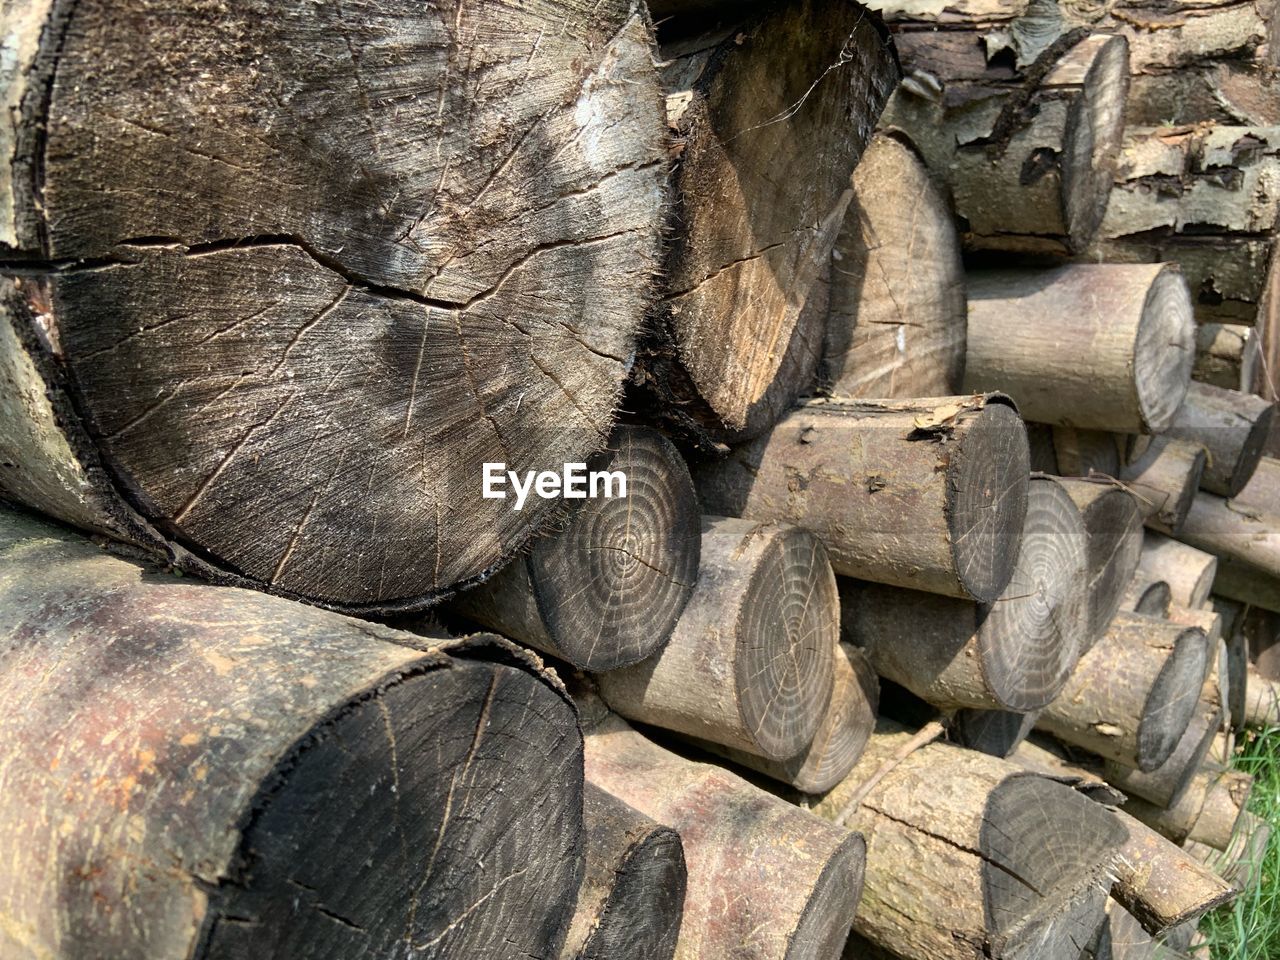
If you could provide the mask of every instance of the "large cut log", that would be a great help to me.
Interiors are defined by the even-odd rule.
[[[1234,497],[1248,483],[1260,459],[1271,428],[1274,404],[1259,397],[1200,383],[1193,383],[1168,431],[1170,437],[1196,443],[1206,448],[1208,457],[1201,483],[1202,488],[1225,497]]]
[[[768,434],[736,449],[729,457],[696,470],[695,477],[704,508],[713,513],[795,523],[812,531],[828,545],[834,567],[839,574],[950,596],[992,601],[1004,591],[1013,572],[1026,511],[1029,460],[1024,426],[1005,397],[994,395],[897,401],[812,400],[785,418]]]
[[[1194,717],[1200,689],[1207,675],[1209,652],[1205,634],[1197,628],[1182,626],[1134,614],[1118,613],[1107,632],[1083,658],[1058,697],[1040,713],[1037,725],[1061,739],[1103,756],[1150,772],[1168,759]]]
[[[902,129],[919,146],[933,174],[947,185],[964,225],[965,245],[978,249],[1061,252],[1082,250],[1089,244],[1103,218],[1114,172],[1114,159],[1121,140],[1128,73],[1127,42],[1118,36],[1064,37],[1026,69],[1011,68],[1004,59],[989,60],[987,39],[978,30],[899,31],[895,40],[908,78],[886,109],[883,124]]]
[[[1081,513],[1086,533],[1086,589],[1088,600],[1088,626],[1091,637],[1097,637],[1104,632],[1120,606],[1125,589],[1132,579],[1142,550],[1143,540],[1142,520],[1135,497],[1125,490],[1110,484],[1081,480],[1066,479],[1057,481],[1069,495]]]
[[[678,831],[683,841],[688,877],[684,913],[674,957],[683,960],[730,956],[744,960],[822,960],[837,956],[847,936],[863,886],[865,843],[859,834],[831,825],[716,766],[689,761],[652,743],[589,697],[580,701],[586,734],[585,765],[587,782],[604,789],[651,818]]]
[[[829,706],[812,740],[802,752],[786,760],[770,760],[747,752],[701,740],[694,741],[708,751],[806,793],[822,793],[844,779],[861,755],[875,726],[879,700],[879,682],[864,653],[850,644],[841,643],[835,657],[833,689]]]
[[[833,687],[834,656],[839,636],[839,605],[835,579],[821,542],[805,531],[789,525],[704,517],[699,582],[666,647],[645,662],[599,675],[600,695],[621,715],[776,760],[792,759],[810,744],[827,710]]]
[[[528,555],[516,559],[489,581],[460,595],[455,610],[490,628],[586,670],[605,671],[641,661],[664,647],[693,591],[698,573],[701,539],[700,512],[691,476],[677,449],[659,433],[646,427],[624,426],[615,431],[608,449],[587,463],[586,473],[618,472],[625,478],[626,494],[585,498],[558,533],[536,540]],[[588,493],[585,481],[578,489]]]
[[[1139,561],[1137,576],[1166,582],[1170,586],[1172,603],[1187,608],[1200,608],[1207,602],[1214,583],[1218,565],[1218,559],[1212,554],[1155,532],[1145,534],[1143,551]]]
[[[974,957],[1075,960],[1102,920],[1108,872],[1125,834],[1111,812],[1063,783],[1028,772],[1014,764],[940,742],[910,752],[912,733],[883,720],[858,766],[844,782],[811,806],[816,812],[862,831],[867,839],[866,885],[853,929],[868,940],[911,960],[970,960]]]
[[[581,738],[574,712],[561,686],[510,645],[494,639],[441,640],[378,626],[254,592],[195,583],[109,556],[75,535],[24,515],[0,513],[0,693],[8,707],[0,721],[6,760],[0,772],[0,825],[6,866],[0,873],[0,954],[6,957],[159,958],[271,956],[323,960],[413,951],[433,957],[555,956],[566,930],[581,872]]]
[[[869,583],[843,581],[841,588],[842,637],[865,650],[876,672],[941,708],[997,709],[1026,712],[1041,708],[1057,696],[1089,642],[1086,585],[1086,534],[1077,508],[1056,480],[1037,475],[1030,481],[1026,522],[1015,571],[1003,595],[989,605]]]
[[[676,161],[672,178],[671,238],[665,265],[663,302],[656,321],[657,336],[642,363],[662,409],[678,403],[672,414],[716,435],[745,436],[763,431],[812,382],[821,352],[822,333],[798,327],[799,316],[829,258],[850,198],[850,177],[898,76],[896,60],[879,20],[849,0],[790,0],[732,12],[738,19],[706,32],[703,18],[675,16],[662,24],[662,74]]]
[[[882,398],[952,396],[961,390],[965,352],[967,313],[960,247],[951,211],[915,149],[903,135],[881,133],[873,139],[852,178],[853,196],[833,252],[830,298],[820,379],[821,390],[835,396]]]
[[[1197,495],[1179,537],[1192,546],[1215,555],[1219,561],[1213,582],[1214,591],[1228,598],[1273,610],[1280,610],[1280,517],[1203,491]]]
[[[1137,457],[1121,466],[1118,477],[1136,498],[1146,524],[1150,529],[1174,537],[1180,530],[1199,487],[1207,461],[1207,452],[1202,445],[1159,436],[1152,438],[1150,445]]]
[[[1236,324],[1208,323],[1197,327],[1197,352],[1192,374],[1193,379],[1222,388],[1248,392],[1253,390],[1259,374],[1261,341],[1253,327]]]
[[[687,880],[687,870],[680,835],[668,826],[661,825],[590,782],[583,794],[583,820],[585,855],[584,873],[576,908],[560,957],[564,960],[611,960],[622,957],[672,960],[682,920]]]
[[[969,322],[965,382],[967,390],[1001,389],[1012,395],[1025,419],[1123,433],[1161,433],[1172,423],[1187,390],[1194,353],[1194,325],[1186,284],[1175,265],[1072,264],[1046,271],[983,271],[969,274]]]
[[[1115,882],[1111,889],[1112,895],[1153,936],[1170,928],[1194,919],[1232,899],[1236,893],[1227,882],[1180,847],[1122,811],[1115,814],[1127,835],[1115,863]]]
[[[449,9],[401,0],[358,12],[333,4],[259,2],[212,9],[190,0],[163,8],[131,0],[74,7],[24,3],[5,44],[0,199],[0,388],[5,406],[0,451],[7,494],[72,523],[145,545],[189,572],[341,607],[382,612],[419,606],[491,570],[552,517],[556,504],[537,498],[519,512],[500,499],[481,499],[481,464],[499,461],[514,471],[557,470],[603,447],[641,323],[652,299],[664,208],[663,108],[646,17],[625,0],[607,0],[588,17],[564,0],[508,11],[464,0]]]

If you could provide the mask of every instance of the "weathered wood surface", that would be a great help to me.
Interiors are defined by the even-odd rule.
[[[1179,804],[1203,766],[1221,726],[1223,715],[1222,705],[1206,693],[1211,691],[1207,682],[1195,714],[1177,745],[1167,759],[1152,770],[1146,772],[1114,761],[1106,761],[1104,770],[1107,781],[1126,793],[1144,800],[1160,808],[1172,808]]]
[[[1235,824],[1246,805],[1252,788],[1251,779],[1237,771],[1231,771],[1210,760],[1190,780],[1186,789],[1167,807],[1133,796],[1126,805],[1126,811],[1177,844],[1192,839],[1222,849],[1227,848]]]
[[[883,26],[860,5],[846,0],[792,0],[731,11],[730,20],[703,34],[704,19],[674,17],[662,23],[662,72],[674,141],[671,228],[655,342],[642,361],[662,408],[715,435],[746,436],[763,431],[807,383],[794,373],[780,404],[768,396],[796,336],[798,317],[830,255],[851,194],[849,180],[899,72]],[[810,355],[809,373],[814,373],[821,349],[821,330],[811,344],[793,344]]]
[[[1239,324],[1206,323],[1197,327],[1196,359],[1192,374],[1193,379],[1222,388],[1248,392],[1253,390],[1259,375],[1261,340],[1255,328]]]
[[[66,520],[170,552],[177,566],[226,582],[251,583],[332,606],[383,611],[420,605],[490,570],[551,518],[553,503],[537,499],[517,513],[508,501],[479,499],[481,462],[506,462],[512,470],[555,469],[603,447],[639,328],[653,298],[664,202],[663,110],[646,17],[624,0],[607,0],[588,15],[578,0],[559,0],[504,13],[478,0],[463,0],[450,10],[398,0],[375,10],[299,2],[163,8],[141,1],[62,6],[23,0],[15,9],[2,78],[4,163],[0,169],[0,393],[13,417],[0,430],[7,493]]]
[[[709,517],[703,519],[700,573],[697,586],[666,647],[641,663],[598,675],[600,694],[613,710],[626,717],[777,760],[787,760],[802,752],[811,742],[825,716],[832,693],[835,654],[839,635],[839,604],[836,581],[821,542],[803,529],[784,524]]]
[[[794,523],[812,531],[827,544],[835,570],[843,575],[952,596],[992,601],[1006,588],[1014,569],[1026,511],[1028,462],[1025,428],[1006,398],[998,395],[879,401],[826,399],[809,401],[781,421],[769,434],[736,449],[726,458],[694,471],[703,507],[712,513]]]
[[[1265,455],[1259,459],[1249,480],[1233,499],[1237,504],[1258,509],[1265,513],[1280,514],[1280,461],[1274,457]]]
[[[411,951],[433,958],[555,956],[569,919],[581,872],[581,733],[563,689],[511,646],[494,639],[440,640],[378,626],[249,591],[198,584],[110,556],[63,529],[7,510],[0,517],[0,686],[4,699],[0,818],[6,865],[0,876],[0,953],[7,957],[160,958],[269,956],[342,960]]]
[[[999,709],[1025,713],[1042,708],[1059,694],[1089,642],[1086,586],[1087,536],[1078,510],[1057,480],[1037,475],[1030,482],[1027,513],[1016,569],[1003,595],[989,605],[857,581],[841,581],[841,636],[864,650],[878,673],[941,708]]]
[[[612,960],[623,957],[672,960],[682,920],[687,880],[687,869],[680,835],[668,826],[661,825],[595,785],[587,783],[583,797],[583,819],[585,863],[577,904],[561,954],[561,960]]]
[[[1218,563],[1213,582],[1213,591],[1228,598],[1273,610],[1280,610],[1280,517],[1206,492],[1197,495],[1180,535],[1188,544],[1216,556]]]
[[[877,133],[852,177],[853,195],[833,252],[830,301],[820,376],[820,389],[836,397],[899,398],[949,396],[960,392],[964,364],[967,318],[963,270],[959,241],[950,208],[916,150],[903,133]]]
[[[1265,729],[1280,726],[1280,682],[1265,677],[1250,668],[1247,683],[1245,721],[1248,726]]]
[[[897,32],[896,39],[907,80],[887,106],[883,124],[902,129],[920,148],[932,173],[946,184],[965,227],[962,236],[968,248],[1062,253],[1079,251],[1088,246],[1103,219],[1122,131],[1128,76],[1128,43],[1118,36],[1062,37],[1031,64],[1010,67],[1004,58],[988,59],[988,43],[981,30],[928,30]]]
[[[700,960],[718,956],[754,960],[821,960],[837,956],[848,934],[863,886],[865,844],[861,835],[830,824],[750,784],[718,766],[688,761],[658,746],[603,709],[598,700],[579,700],[584,722],[586,778],[656,821],[672,826],[682,837],[688,873],[685,909],[674,957],[678,960]]]
[[[1118,613],[1107,632],[1083,658],[1058,697],[1041,712],[1036,725],[1059,738],[1105,757],[1148,772],[1168,760],[1194,716],[1200,691],[1208,670],[1209,650],[1204,631],[1134,614]]]
[[[971,960],[975,957],[1075,960],[1102,920],[1107,875],[1124,832],[1110,812],[1064,784],[1026,771],[1015,764],[943,743],[932,743],[897,761],[849,815],[847,822],[867,837],[866,885],[853,929],[866,939],[905,957],[939,960]],[[911,739],[910,731],[883,720],[861,761],[845,782],[811,805],[817,814],[835,818],[845,811],[849,798]]]
[[[1139,575],[1134,578],[1126,589],[1120,609],[1135,613],[1163,618],[1171,607],[1171,588],[1168,582],[1161,580],[1152,580]]]
[[[1264,818],[1245,811],[1228,848],[1221,850],[1196,841],[1190,841],[1185,845],[1188,852],[1200,859],[1242,893],[1253,893],[1266,877],[1265,867],[1272,830],[1271,824]]]
[[[461,594],[452,609],[486,626],[589,671],[605,671],[640,662],[666,644],[695,587],[701,547],[701,518],[695,489],[686,464],[672,443],[653,429],[629,425],[616,428],[607,449],[587,463],[587,471],[619,471],[625,478],[627,496],[599,496],[579,502],[560,529],[535,541],[529,553],[513,561],[492,579]]]
[[[1120,467],[1118,477],[1136,498],[1145,523],[1151,529],[1170,536],[1176,536],[1183,524],[1200,485],[1207,462],[1207,452],[1202,445],[1159,436],[1151,438],[1151,443],[1143,453]]]
[[[1167,433],[1172,438],[1199,444],[1207,449],[1207,462],[1200,482],[1203,489],[1224,497],[1232,497],[1239,493],[1249,481],[1261,457],[1270,432],[1275,404],[1260,397],[1196,382],[1187,391],[1185,400],[1168,426]]]
[[[1186,608],[1200,608],[1208,601],[1214,582],[1219,563],[1213,554],[1150,530],[1145,536],[1143,551],[1138,564],[1137,576],[1165,582],[1170,586],[1172,603]]]
[[[1035,726],[1036,712],[1023,713],[1000,710],[980,710],[965,708],[956,711],[951,718],[950,735],[955,742],[965,747],[994,757],[1009,758],[1031,733]]]
[[[1063,479],[1058,481],[1080,511],[1086,533],[1086,593],[1088,600],[1088,629],[1092,638],[1103,633],[1119,608],[1126,588],[1132,580],[1143,546],[1142,520],[1135,496],[1117,486],[1084,480]]]
[[[1007,390],[1027,420],[1126,433],[1160,433],[1170,426],[1187,391],[1194,354],[1194,324],[1186,284],[1176,265],[1072,264],[1045,271],[982,271],[969,274],[969,325],[965,378],[966,390]]]

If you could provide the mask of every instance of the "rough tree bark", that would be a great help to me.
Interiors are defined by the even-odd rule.
[[[753,754],[701,740],[694,741],[708,751],[806,793],[823,793],[842,781],[861,755],[875,726],[879,700],[879,682],[863,651],[849,644],[841,643],[835,658],[833,689],[829,706],[811,743],[796,756],[782,761],[769,760]]]
[[[1025,419],[1123,433],[1162,433],[1173,421],[1188,387],[1194,352],[1194,325],[1186,284],[1175,265],[1073,264],[1046,271],[983,271],[969,274],[969,324],[965,382],[968,390],[1002,389],[1011,393]],[[1074,359],[1069,365],[1058,361],[1066,355]],[[1025,322],[1029,315],[1038,318],[1035,324]]]
[[[1121,613],[1091,651],[1084,656],[1058,697],[1040,713],[1037,725],[1062,740],[1145,771],[1153,770],[1169,758],[1194,716],[1201,687],[1207,675],[1209,651],[1203,631],[1133,614]]]
[[[1135,497],[1125,490],[1112,485],[1084,480],[1063,479],[1058,481],[1079,509],[1086,529],[1086,591],[1089,603],[1088,624],[1091,637],[1101,636],[1120,606],[1125,588],[1132,580],[1142,550],[1143,536],[1142,520]]]
[[[1128,75],[1128,53],[1125,39],[1113,36],[1063,37],[1023,69],[988,60],[986,38],[978,31],[925,29],[920,31],[899,30],[895,38],[908,79],[887,107],[883,123],[904,130],[920,148],[932,172],[949,187],[957,213],[965,220],[964,241],[969,248],[1061,253],[1081,251],[1089,244],[1102,221],[1114,173],[1114,159],[1121,140]]]
[[[1169,437],[1199,444],[1207,449],[1208,456],[1201,482],[1202,489],[1231,498],[1239,493],[1249,481],[1262,455],[1271,427],[1275,403],[1258,397],[1199,383],[1193,383],[1187,393],[1185,401],[1168,427]]]
[[[1137,499],[1145,524],[1151,529],[1169,536],[1176,536],[1182,526],[1200,484],[1207,461],[1207,453],[1203,445],[1155,436],[1146,450],[1134,459],[1121,466],[1118,477]]]
[[[848,815],[847,823],[867,835],[866,884],[854,926],[859,935],[902,956],[947,960],[971,960],[975,957],[1075,960],[1102,920],[1108,872],[1125,833],[1110,812],[1061,782],[1030,773],[1011,763],[943,743],[929,744],[893,763],[912,734],[890,722],[882,720],[860,763],[843,783],[811,806],[814,811],[830,819],[843,815],[870,776],[889,769]]]
[[[0,440],[7,493],[64,520],[167,552],[181,569],[339,607],[382,612],[419,606],[490,570],[551,518],[553,504],[539,499],[517,513],[503,500],[481,500],[481,462],[504,462],[517,471],[556,469],[602,448],[652,290],[665,202],[662,103],[646,17],[624,0],[608,0],[587,17],[565,0],[509,11],[466,0],[449,9],[400,0],[378,7],[259,0],[217,9],[191,1],[164,8],[138,0],[65,5],[18,0],[0,94],[8,108],[0,125],[0,387],[7,413]]]
[[[941,708],[998,709],[1025,712],[1042,708],[1059,693],[1087,645],[1086,536],[1078,510],[1057,481],[1039,475],[1030,481],[1026,520],[1015,572],[1002,596],[989,605],[867,583],[841,582],[842,634],[846,640],[863,648],[877,672]]]
[[[837,397],[898,398],[950,396],[960,392],[964,364],[967,318],[963,268],[952,212],[912,144],[901,133],[876,134],[852,178],[853,196],[833,252],[830,301],[820,377],[821,390]]]
[[[1166,582],[1170,586],[1172,603],[1186,608],[1200,608],[1207,602],[1214,583],[1218,565],[1218,559],[1212,554],[1155,532],[1145,534],[1143,551],[1139,561],[1137,576]]]
[[[666,648],[643,662],[598,676],[600,693],[608,705],[623,716],[780,761],[795,757],[811,743],[827,710],[832,692],[835,653],[839,635],[839,604],[835,579],[821,542],[799,527],[736,519],[703,518],[702,566],[697,586]]]
[[[683,841],[688,873],[684,915],[674,956],[678,960],[731,956],[745,960],[825,960],[838,954],[848,934],[863,885],[865,842],[859,834],[828,824],[716,766],[688,761],[650,742],[594,700],[580,700],[586,733],[585,760],[587,781],[613,794],[649,817],[678,831]]]
[[[109,556],[77,536],[19,513],[0,513],[0,689],[9,708],[0,720],[7,759],[0,773],[0,835],[5,836],[5,869],[0,876],[0,954],[7,956],[222,958],[261,956],[341,960],[412,952],[425,957],[556,955],[581,875],[581,734],[564,690],[512,646],[496,639],[440,640],[370,624],[250,591],[201,585]]]
[[[766,429],[814,375],[821,349],[821,331],[811,343],[797,343],[797,319],[830,255],[850,197],[850,177],[899,74],[884,28],[858,4],[844,0],[794,0],[733,12],[737,18],[705,34],[703,18],[675,16],[663,23],[661,56],[669,125],[674,132],[672,235],[665,266],[665,293],[657,321],[658,335],[643,362],[661,408],[679,403],[677,414],[716,436],[749,436]],[[775,384],[788,354],[799,349],[811,360],[791,371],[791,383]]]
[[[670,960],[674,955],[683,913],[687,879],[687,870],[681,838],[675,830],[656,822],[590,782],[583,794],[583,819],[585,855],[583,882],[578,894],[576,910],[560,955],[561,960],[611,960],[622,957]]]
[[[793,522],[815,532],[829,547],[833,565],[839,574],[952,596],[991,601],[1005,589],[1012,574],[1025,518],[1029,460],[1024,426],[1005,397],[996,395],[897,401],[812,400],[785,418],[767,435],[734,450],[729,457],[694,471],[703,505],[711,513]]]
[[[1223,596],[1270,610],[1280,610],[1280,517],[1203,492],[1196,497],[1180,535],[1188,544],[1217,556],[1218,563],[1212,589]]]
[[[616,429],[607,450],[587,463],[588,471],[619,471],[626,477],[626,496],[586,498],[570,515],[565,526],[553,535],[536,540],[528,555],[516,559],[489,581],[460,595],[453,609],[475,621],[588,671],[605,671],[640,662],[665,646],[693,591],[697,579],[701,544],[701,521],[696,492],[684,460],[671,442],[649,427],[625,426]]]
[[[1195,380],[1225,389],[1251,392],[1258,378],[1261,347],[1255,328],[1238,324],[1207,323],[1197,327],[1197,353],[1192,375]]]

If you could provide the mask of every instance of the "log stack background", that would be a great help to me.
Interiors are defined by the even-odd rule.
[[[1237,736],[1280,723],[1280,301],[1280,88],[1273,83],[1272,2],[849,0],[453,3],[49,4],[18,0],[2,6],[0,220],[0,684],[0,957],[70,959],[132,957],[1069,960],[1188,954],[1198,919],[1257,883],[1271,828],[1248,811],[1252,781],[1230,767]],[[626,473],[625,498],[483,498],[483,464],[555,472],[569,462]]]

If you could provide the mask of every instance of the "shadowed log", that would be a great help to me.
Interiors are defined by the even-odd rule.
[[[1155,436],[1146,451],[1121,467],[1118,477],[1136,498],[1145,523],[1149,528],[1170,536],[1176,536],[1181,529],[1201,481],[1207,460],[1207,452],[1202,445]]]
[[[842,582],[842,637],[864,649],[877,672],[941,708],[1001,709],[1027,713],[1046,705],[1062,688],[1088,641],[1085,587],[1086,537],[1078,509],[1057,481],[1039,475],[1030,481],[1026,519],[1015,572],[1002,596],[991,605],[865,583]]]
[[[1091,637],[1096,637],[1105,631],[1120,606],[1124,591],[1133,578],[1143,545],[1142,520],[1135,497],[1125,490],[1109,484],[1082,480],[1063,479],[1059,482],[1080,510],[1087,536],[1086,543],[1087,571],[1086,588],[1089,605],[1088,625]]]
[[[1175,265],[1072,264],[1047,271],[985,271],[968,274],[969,320],[965,381],[966,390],[1003,389],[1013,397],[1025,419],[1124,433],[1162,433],[1172,422],[1187,391],[1194,352],[1194,326],[1186,283]],[[1070,365],[1060,362],[1065,355],[1072,358]],[[1037,323],[1026,323],[1027,316],[1037,317]]]
[[[1121,448],[1122,444],[1120,436],[1105,431],[1080,429],[1068,426],[1057,425],[1050,428],[1053,445],[1056,469],[1049,471],[1071,477],[1117,477],[1122,463]]]
[[[1207,601],[1213,586],[1219,562],[1214,555],[1155,532],[1148,532],[1145,537],[1143,551],[1138,564],[1137,577],[1166,581],[1170,585],[1172,603],[1186,608],[1201,608]]]
[[[661,25],[662,79],[667,92],[668,123],[674,132],[672,235],[665,266],[665,296],[657,320],[658,336],[643,363],[663,407],[679,402],[678,416],[715,435],[745,437],[763,432],[810,382],[821,354],[822,329],[808,342],[795,344],[799,314],[828,262],[850,198],[850,178],[898,75],[895,56],[879,21],[858,4],[844,0],[793,0],[783,3],[728,10],[731,18],[705,33],[706,20],[676,16]],[[778,383],[785,359],[796,347],[810,360],[789,371],[789,382]]]
[[[1124,795],[1103,779],[1104,767],[1102,759],[1080,751],[1075,751],[1041,732],[1034,732],[1016,747],[1009,759],[1026,769],[1071,785],[1078,791],[1104,805],[1114,807],[1126,801]]]
[[[1245,717],[1246,726],[1258,728],[1280,727],[1280,682],[1264,677],[1251,668],[1248,672]]]
[[[677,830],[683,840],[688,876],[684,915],[674,956],[678,960],[731,956],[745,960],[825,960],[838,955],[850,928],[863,886],[865,843],[859,834],[834,826],[767,793],[716,766],[688,761],[650,742],[595,701],[582,700],[587,782],[602,788],[648,816]]]
[[[1108,872],[1125,833],[1110,812],[1062,783],[1027,772],[1011,763],[943,743],[933,743],[901,756],[913,735],[890,721],[882,721],[860,763],[843,783],[812,805],[817,814],[839,818],[872,775],[884,771],[883,776],[848,815],[847,823],[867,836],[866,885],[854,926],[859,935],[904,957],[938,960],[970,960],[974,957],[1075,960],[1102,920]]]
[[[1228,883],[1181,848],[1125,813],[1117,811],[1115,815],[1127,834],[1115,862],[1115,882],[1111,889],[1112,895],[1151,935],[1157,935],[1177,925],[1194,919],[1232,899],[1236,893]]]
[[[1136,797],[1130,798],[1125,807],[1127,812],[1176,843],[1193,840],[1221,849],[1228,847],[1236,823],[1247,804],[1252,787],[1252,778],[1209,761],[1190,781],[1186,790],[1167,808]]]
[[[839,634],[839,605],[835,579],[822,544],[807,532],[789,525],[704,517],[699,582],[665,649],[639,664],[599,675],[600,696],[621,715],[776,760],[793,758],[810,744],[826,712],[832,692],[834,655]]]
[[[586,464],[589,471],[619,471],[627,478],[625,496],[586,498],[569,517],[566,527],[552,536],[538,539],[527,556],[516,559],[489,581],[462,594],[453,609],[477,622],[586,670],[604,671],[640,662],[665,645],[689,599],[697,577],[701,542],[699,506],[688,470],[676,448],[659,433],[646,427],[624,426],[614,432],[609,449]]]
[[[1209,650],[1203,631],[1129,613],[1119,614],[1091,651],[1085,655],[1057,698],[1042,711],[1036,725],[1061,739],[1103,756],[1150,772],[1169,758],[1193,718],[1200,690],[1207,675]]]
[[[1280,460],[1270,456],[1264,456],[1259,459],[1249,480],[1233,499],[1238,503],[1261,510],[1262,512],[1280,515]]]
[[[7,756],[0,774],[0,832],[6,839],[6,868],[0,875],[0,954],[9,957],[281,957],[336,960],[413,951],[432,957],[555,955],[564,936],[581,873],[581,741],[575,714],[560,686],[511,646],[495,639],[440,640],[394,630],[248,591],[197,584],[111,557],[77,536],[15,512],[0,513],[0,691],[9,707],[0,721]]]
[[[897,32],[895,38],[907,79],[886,109],[883,124],[904,130],[920,148],[932,173],[947,185],[966,228],[962,237],[969,248],[1061,253],[1086,248],[1102,221],[1113,180],[1115,155],[1121,140],[1128,75],[1127,42],[1114,36],[1064,38],[1025,70],[1010,69],[1004,58],[992,58],[981,31],[927,29]]]
[[[786,417],[769,434],[736,449],[727,459],[702,467],[694,473],[705,510],[712,513],[794,523],[812,531],[829,547],[833,567],[842,575],[958,597],[992,600],[1005,589],[1013,572],[1026,511],[1028,462],[1025,428],[1006,398],[995,396],[893,401],[813,400]]]
[[[623,957],[669,960],[674,956],[684,906],[687,872],[681,838],[675,830],[661,825],[589,782],[583,795],[583,819],[585,854],[583,884],[578,894],[577,907],[560,957],[564,960],[612,960]]]
[[[862,651],[852,645],[841,643],[835,657],[831,700],[826,713],[811,743],[795,757],[782,761],[768,760],[753,754],[701,740],[693,741],[708,751],[806,793],[822,793],[843,780],[860,756],[875,726],[879,699],[879,681]]]
[[[1252,327],[1236,324],[1209,323],[1197,326],[1196,357],[1192,375],[1195,380],[1225,389],[1252,392],[1259,373],[1260,339]]]
[[[0,432],[3,485],[11,496],[72,523],[139,543],[199,575],[355,610],[385,613],[420,607],[493,569],[553,516],[554,504],[537,498],[519,512],[500,500],[480,500],[479,463],[502,462],[521,473],[583,460],[604,445],[638,331],[652,300],[664,206],[663,115],[647,17],[623,0],[607,0],[588,17],[563,0],[507,11],[473,0],[449,10],[402,0],[347,13],[337,4],[251,2],[214,10],[190,1],[167,7],[131,1],[55,7],[26,3],[6,46],[16,54],[3,75],[5,165],[0,173],[0,388],[10,414]]]
[[[952,213],[914,148],[903,135],[876,134],[852,178],[853,196],[833,253],[831,294],[820,380],[823,391],[836,396],[870,398],[950,397],[961,390],[967,321],[963,268]]]
[[[1248,483],[1261,456],[1271,427],[1274,404],[1259,397],[1200,383],[1193,383],[1175,417],[1168,427],[1169,437],[1203,445],[1209,454],[1201,482],[1202,489],[1226,497],[1234,497]]]
[[[1202,491],[1196,497],[1179,537],[1202,551],[1216,555],[1218,562],[1212,590],[1225,597],[1271,610],[1280,610],[1280,517]]]
[[[960,709],[953,715],[950,730],[955,741],[963,746],[994,757],[1008,758],[1034,729],[1037,716],[1036,712],[1022,713],[999,710]]]
[[[1126,589],[1122,600],[1121,609],[1131,612],[1164,619],[1171,606],[1171,586],[1164,580],[1146,580],[1139,575],[1134,578]]]
[[[1196,713],[1174,750],[1164,762],[1152,770],[1144,772],[1114,761],[1106,761],[1104,769],[1106,780],[1126,793],[1162,808],[1169,808],[1178,804],[1189,789],[1195,776],[1199,773],[1221,727],[1222,707],[1211,696],[1211,681],[1207,681]]]

